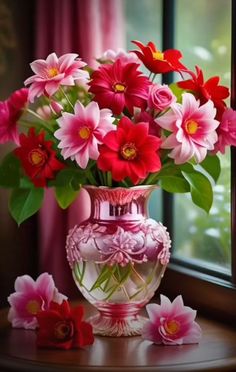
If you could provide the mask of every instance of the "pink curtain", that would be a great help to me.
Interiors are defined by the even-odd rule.
[[[114,49],[125,46],[124,34],[123,0],[38,0],[36,12],[36,28],[37,32],[36,43],[35,58],[46,58],[48,54],[54,51],[59,55],[70,52],[75,52],[93,68],[96,64],[95,59],[101,55],[103,51],[109,48]],[[77,224],[88,216],[90,210],[88,197],[85,191],[81,191],[79,197],[68,210],[64,211],[60,210],[55,201],[52,190],[47,190],[43,207],[39,216],[39,250],[40,272],[46,271],[52,274],[59,290],[71,298],[78,296],[78,292],[72,279],[72,275],[66,260],[65,242],[68,229]]]

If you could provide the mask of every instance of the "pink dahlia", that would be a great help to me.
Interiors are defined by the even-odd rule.
[[[26,275],[21,276],[16,278],[15,285],[15,292],[8,297],[8,301],[11,307],[10,308],[8,316],[8,320],[11,322],[13,327],[17,328],[34,329],[38,326],[38,322],[36,316],[39,311],[48,309],[50,305],[51,301],[58,302],[56,303],[61,304],[63,300],[67,300],[67,297],[59,293],[54,283],[52,276],[47,273],[42,273],[35,282],[30,276]]]
[[[77,102],[74,109],[75,113],[73,114],[65,112],[62,115],[57,121],[60,127],[54,134],[56,138],[60,140],[58,147],[62,149],[61,153],[64,159],[70,158],[76,161],[81,168],[85,169],[90,158],[95,160],[99,157],[98,145],[102,143],[103,138],[107,132],[114,130],[115,127],[112,123],[114,120],[112,113],[109,109],[104,109],[100,110],[98,104],[95,102],[91,102],[85,107],[79,102]]]
[[[98,168],[104,171],[110,171],[112,174],[112,178],[116,181],[121,181],[128,177],[136,184],[147,177],[150,172],[156,172],[160,170],[161,164],[159,156],[157,152],[160,146],[161,140],[157,137],[148,134],[149,127],[148,123],[143,122],[135,124],[127,117],[123,117],[119,122],[117,130],[109,132],[103,139],[104,144],[100,146],[100,154],[97,162]]]
[[[229,108],[224,111],[219,127],[217,128],[218,140],[215,144],[214,151],[213,150],[214,153],[218,151],[220,151],[223,155],[225,152],[225,147],[228,146],[236,146],[236,111],[233,111],[235,110]]]
[[[83,79],[87,82],[88,76],[88,72],[81,69],[86,65],[86,63],[77,58],[78,54],[71,53],[65,54],[58,58],[55,53],[51,53],[45,60],[41,59],[36,60],[31,63],[31,67],[35,75],[34,75],[25,80],[25,85],[31,84],[29,90],[29,98],[30,102],[33,102],[35,97],[38,97],[44,94],[48,96],[51,96],[59,89],[60,85],[65,85],[70,86],[75,85],[75,81]]]
[[[176,345],[198,343],[201,337],[201,327],[194,321],[196,316],[196,311],[184,305],[182,296],[177,296],[171,304],[170,300],[166,296],[160,295],[161,301],[160,305],[152,303],[147,305],[146,309],[149,316],[149,320],[144,326],[142,332],[142,337],[145,339],[157,344],[172,345]]]
[[[89,91],[94,94],[94,100],[98,103],[101,108],[110,108],[116,116],[117,115],[121,114],[126,107],[132,115],[134,107],[139,107],[143,110],[146,106],[146,102],[148,95],[148,89],[150,82],[147,77],[142,74],[142,72],[138,71],[139,64],[135,63],[125,63],[118,59],[112,64],[101,65],[92,75],[92,80],[90,83],[90,87]]]
[[[28,88],[23,88],[14,92],[7,100],[0,102],[0,143],[4,144],[10,141],[11,141],[18,145],[19,143],[19,134],[17,126],[17,122],[22,114],[22,113],[28,102]]]
[[[171,106],[172,110],[169,111],[164,115],[156,119],[157,124],[161,127],[171,132],[172,132],[162,143],[161,147],[165,149],[173,149],[169,154],[169,157],[173,158],[176,164],[182,164],[194,157],[197,163],[199,163],[203,161],[207,154],[207,150],[213,150],[217,139],[216,128],[220,125],[218,121],[214,119],[216,114],[216,110],[212,101],[208,101],[201,106],[199,101],[190,93],[184,93],[182,104],[174,103]]]

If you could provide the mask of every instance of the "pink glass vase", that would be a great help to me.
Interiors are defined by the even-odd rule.
[[[147,185],[127,188],[118,187],[116,188],[84,186],[90,196],[91,202],[91,214],[89,218],[69,231],[66,244],[67,258],[71,268],[76,285],[88,301],[97,308],[98,314],[88,320],[93,324],[94,333],[105,336],[123,336],[140,335],[146,319],[138,314],[141,308],[149,302],[159,285],[170,257],[170,239],[165,227],[148,216],[147,204],[150,194],[157,187]]]

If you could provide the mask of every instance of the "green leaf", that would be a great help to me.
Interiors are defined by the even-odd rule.
[[[173,193],[185,193],[190,191],[190,187],[188,182],[182,177],[176,176],[164,176],[160,178],[160,184],[161,188],[168,192]]]
[[[190,189],[192,200],[195,204],[204,210],[208,213],[212,205],[213,199],[213,195],[212,186],[210,182],[207,177],[202,174],[202,173],[196,171],[191,173],[183,172],[182,173],[185,178],[188,182],[190,186]]]
[[[56,187],[55,190],[55,196],[58,204],[62,209],[66,209],[76,198],[78,196],[79,190],[76,190],[76,191],[69,185],[62,187]]]
[[[8,188],[17,187],[19,186],[20,180],[20,163],[19,159],[15,157],[15,156],[12,152],[8,154],[7,154],[5,158],[3,160],[1,165],[0,166],[0,186]]]
[[[79,190],[81,186],[81,184],[84,184],[86,180],[85,172],[82,172],[77,169],[70,168],[66,168],[66,169],[61,170],[57,175],[55,179],[56,180],[50,181],[49,186],[64,187],[70,186],[75,190]]]
[[[182,100],[182,95],[184,91],[184,90],[177,85],[177,83],[171,83],[169,86],[169,87],[173,93],[176,97],[177,98],[177,102],[181,102]]]
[[[9,203],[9,209],[12,216],[19,225],[28,218],[37,212],[40,208],[43,200],[44,192],[44,188],[25,189],[21,189],[17,188],[19,189],[14,189],[11,195]]]
[[[210,174],[214,181],[217,182],[221,172],[221,167],[220,160],[216,155],[214,156],[209,156],[204,159],[199,165],[201,167],[209,174]]]

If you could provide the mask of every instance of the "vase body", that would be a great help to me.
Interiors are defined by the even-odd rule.
[[[140,186],[128,188],[116,188],[85,186],[91,200],[91,216],[68,232],[66,248],[68,261],[72,270],[73,277],[78,288],[86,299],[97,308],[98,314],[90,319],[95,334],[107,336],[128,336],[141,334],[145,318],[138,314],[140,309],[149,302],[159,285],[170,257],[170,239],[165,227],[148,216],[148,199],[155,186]]]

